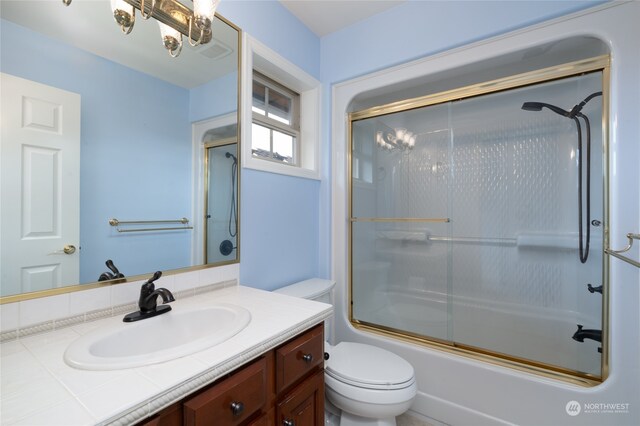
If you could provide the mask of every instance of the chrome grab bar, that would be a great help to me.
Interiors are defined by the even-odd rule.
[[[639,268],[640,268],[640,262],[634,260],[622,255],[624,253],[630,250],[633,246],[634,240],[640,240],[640,234],[628,233],[626,236],[628,240],[627,246],[620,250],[605,249],[604,252],[621,260]]]
[[[138,232],[158,231],[179,230],[186,230],[193,229],[193,226],[169,227],[138,228],[128,229],[120,229],[119,225],[143,225],[154,224],[175,223],[179,223],[185,225],[189,224],[189,219],[184,217],[180,219],[170,220],[152,220],[130,221],[123,221],[113,218],[109,219],[108,224],[117,228],[116,229],[119,233]]]
[[[511,238],[494,238],[472,237],[456,237],[434,236],[428,236],[427,239],[429,241],[437,241],[458,243],[481,244],[502,245],[513,246],[517,246],[517,239]]]

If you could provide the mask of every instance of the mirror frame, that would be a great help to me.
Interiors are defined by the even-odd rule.
[[[153,271],[147,273],[129,276],[125,278],[105,281],[88,282],[83,284],[76,284],[44,290],[5,296],[0,296],[0,305],[34,299],[81,291],[107,287],[112,285],[135,282],[147,279]],[[214,16],[237,31],[237,62],[238,66],[237,91],[237,108],[236,112],[237,128],[237,139],[238,153],[241,152],[242,129],[241,116],[241,106],[242,101],[241,92],[241,80],[240,76],[242,72],[242,44],[243,34],[241,28],[216,12]],[[209,264],[203,264],[163,271],[163,275],[167,276],[232,264],[240,263],[240,248],[238,248],[236,258],[231,260]],[[240,195],[236,201],[238,210],[238,243],[240,240]],[[240,194],[240,173],[238,173],[238,194]],[[239,163],[239,171],[241,167]]]

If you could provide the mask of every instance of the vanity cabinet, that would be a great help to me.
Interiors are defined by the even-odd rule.
[[[146,426],[202,426],[206,425],[219,426],[236,425],[259,426],[321,426],[324,422],[324,374],[323,367],[324,347],[323,324],[319,324],[213,383],[165,409],[139,424]]]

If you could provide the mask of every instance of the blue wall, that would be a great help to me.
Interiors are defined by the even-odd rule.
[[[106,271],[104,263],[110,257],[125,275],[144,273],[158,269],[172,269],[189,265],[191,231],[118,234],[107,222],[112,216],[122,220],[139,220],[189,217],[191,210],[191,126],[188,119],[189,91],[125,67],[3,20],[1,27],[1,71],[7,73],[81,94],[81,142],[80,209],[81,282],[96,281],[100,273]]]
[[[319,194],[320,182],[312,180],[269,173],[248,169],[241,169],[241,261],[240,280],[242,284],[269,290],[300,280],[319,275],[319,215],[321,211]],[[240,1],[226,0],[220,3],[219,12],[252,36],[313,76],[319,79],[320,67],[320,39],[277,1]]]
[[[233,72],[194,88],[189,91],[189,118],[191,122],[195,122],[237,111],[238,81],[238,72]]]
[[[276,0],[222,0],[219,6],[218,12],[256,39],[268,46],[282,56],[302,69],[309,74],[318,79],[320,74],[320,39],[301,22]]]
[[[292,177],[246,169],[242,170],[241,240],[241,284],[269,290],[317,275],[319,199],[318,195],[319,181]]]
[[[321,182],[242,169],[242,242],[240,279],[242,284],[269,289],[313,276],[329,277],[331,273],[331,103],[330,92],[332,84],[374,71],[456,47],[579,10],[600,3],[592,1],[410,1],[322,38],[315,36],[294,16],[277,1],[262,1],[224,0],[218,11],[252,36],[323,82],[323,133]],[[267,196],[278,193],[275,198]]]
[[[321,41],[321,77],[323,81],[331,84],[395,65],[471,43],[560,16],[598,4],[603,1],[537,1],[409,1],[380,14],[371,17],[346,28],[323,37]]]
[[[241,239],[241,283],[256,287],[270,289],[312,276],[329,276],[331,267],[331,198],[330,89],[332,84],[377,70],[486,38],[594,5],[599,2],[581,1],[502,1],[436,2],[410,1],[322,38],[317,37],[277,1],[226,0],[220,3],[219,12],[242,29],[324,83],[323,108],[322,182],[243,169],[241,176]],[[188,112],[190,120],[198,120],[225,112],[228,106],[211,104],[204,93],[215,88],[212,83],[199,95],[199,90],[192,91],[190,100],[188,93],[176,93],[177,103],[183,106],[181,114]],[[140,178],[167,173],[159,167],[143,171],[141,162],[124,170],[135,170]],[[35,55],[49,55],[44,44]],[[99,152],[95,154],[110,158],[112,153]],[[47,76],[54,77],[57,70],[47,70]],[[39,69],[36,63],[30,66],[24,68]],[[61,74],[58,79],[69,79]],[[5,30],[3,22],[3,44]]]

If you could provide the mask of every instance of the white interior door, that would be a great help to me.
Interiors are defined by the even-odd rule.
[[[79,208],[80,142],[80,95],[3,73],[0,77],[1,115],[0,176],[0,241],[0,288],[3,296],[79,283]]]

